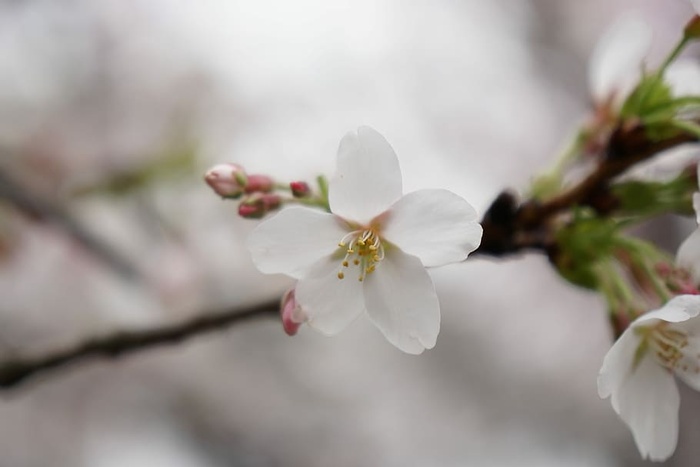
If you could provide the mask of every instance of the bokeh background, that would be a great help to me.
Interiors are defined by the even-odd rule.
[[[231,160],[285,181],[332,173],[337,145],[344,133],[366,123],[384,134],[400,156],[406,190],[443,186],[467,198],[481,213],[505,186],[524,190],[534,173],[546,166],[588,109],[587,60],[599,36],[617,17],[633,11],[648,20],[657,32],[652,61],[667,51],[692,13],[686,0],[555,0],[375,1],[85,0],[7,0],[0,2],[0,173],[15,180],[14,190],[59,206],[114,253],[102,256],[54,220],[27,215],[10,203],[0,203],[0,356],[37,355],[99,334],[175,322],[211,309],[236,307],[280,296],[289,279],[258,274],[242,244],[255,222],[237,218],[235,203],[220,201],[202,181],[202,173],[212,164]],[[93,360],[3,394],[0,400],[0,467],[445,466],[642,466],[630,433],[596,391],[596,374],[612,339],[600,298],[561,282],[542,257],[532,255],[505,261],[480,259],[431,271],[442,305],[442,329],[436,348],[416,358],[394,349],[366,319],[331,340],[306,329],[289,339],[276,319],[255,320],[175,346],[160,348],[116,361]],[[684,389],[679,449],[667,466],[695,466],[700,452],[700,396]],[[667,222],[661,236],[672,248],[691,226]]]

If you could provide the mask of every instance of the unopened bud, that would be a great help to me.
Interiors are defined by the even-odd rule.
[[[700,16],[695,15],[689,22],[685,27],[684,32],[685,37],[689,38],[696,39],[700,38]]]
[[[247,182],[244,188],[246,193],[250,193],[248,194],[259,192],[266,193],[272,191],[274,188],[274,180],[268,176],[264,175],[249,175],[247,178]]]
[[[307,320],[307,316],[296,301],[295,296],[295,289],[291,288],[285,293],[282,299],[280,309],[280,313],[284,330],[290,337],[296,334],[301,324]]]
[[[293,197],[300,198],[305,197],[309,195],[311,191],[309,186],[306,182],[300,181],[295,181],[290,183],[290,187]]]
[[[280,196],[273,194],[255,194],[243,200],[239,206],[238,212],[241,217],[253,219],[257,219],[261,218],[271,211],[280,207],[282,200]]]
[[[247,177],[244,168],[238,164],[228,163],[216,165],[207,171],[204,178],[207,184],[220,196],[228,198],[237,198],[242,194],[247,183]]]

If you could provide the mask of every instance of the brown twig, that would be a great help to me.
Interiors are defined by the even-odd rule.
[[[484,230],[482,242],[474,255],[503,256],[530,250],[546,251],[553,246],[554,239],[551,224],[552,219],[575,206],[588,206],[600,211],[611,205],[607,188],[613,179],[637,163],[651,158],[663,151],[682,144],[698,141],[696,136],[689,134],[681,134],[659,141],[651,140],[643,126],[635,126],[630,128],[620,127],[613,132],[607,144],[607,150],[596,169],[578,184],[567,191],[543,202],[529,200],[519,204],[515,195],[507,191],[500,194],[487,211],[482,221]]]
[[[32,219],[50,223],[60,228],[84,248],[102,261],[123,277],[131,280],[138,279],[140,275],[137,269],[127,261],[110,246],[95,236],[57,205],[31,193],[23,187],[0,167],[0,200],[5,200],[27,216]]]
[[[141,350],[152,348],[160,345],[177,343],[201,334],[224,329],[234,324],[257,317],[277,315],[279,308],[279,300],[274,300],[247,307],[239,308],[222,312],[204,313],[184,322],[166,325],[151,329],[132,331],[122,331],[85,341],[67,349],[32,358],[24,358],[0,363],[0,388],[8,389],[16,386],[31,377],[94,357],[102,357],[115,358]]]

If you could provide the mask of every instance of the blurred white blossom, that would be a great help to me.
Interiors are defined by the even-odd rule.
[[[641,74],[641,66],[651,46],[652,32],[647,23],[635,16],[625,16],[612,25],[599,41],[591,57],[589,65],[589,90],[596,104],[600,105],[611,104],[617,108],[637,83]]]
[[[700,313],[700,295],[681,295],[672,299],[661,308],[645,314],[633,322],[615,343],[605,357],[598,379],[598,391],[601,398],[611,397],[612,406],[631,430],[642,457],[657,461],[665,460],[673,454],[678,440],[678,414],[680,402],[679,392],[674,379],[675,374],[695,390],[700,390],[700,322],[697,318]]]

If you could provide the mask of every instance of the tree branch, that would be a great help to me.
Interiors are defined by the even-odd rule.
[[[53,224],[60,228],[84,248],[106,264],[123,277],[127,279],[138,279],[140,275],[137,269],[127,261],[110,246],[97,238],[72,217],[62,209],[50,202],[32,194],[23,187],[0,167],[0,200],[6,200],[27,216],[32,219]]]
[[[118,358],[124,355],[162,345],[177,343],[201,334],[221,330],[240,322],[263,316],[276,316],[279,312],[279,300],[274,300],[251,306],[220,312],[203,313],[187,321],[146,330],[128,331],[121,331],[101,337],[96,337],[78,344],[74,347],[36,357],[10,360],[0,363],[0,388],[7,389],[17,386],[31,377],[74,364],[92,357]]]
[[[552,219],[575,206],[588,206],[603,214],[616,204],[608,189],[614,179],[636,164],[653,157],[663,151],[690,142],[697,142],[697,137],[691,134],[682,133],[659,141],[650,139],[645,128],[639,125],[630,128],[619,127],[611,134],[606,150],[596,168],[576,186],[544,202],[532,199],[519,204],[516,196],[508,191],[502,192],[487,210],[482,221],[483,233],[481,245],[473,254],[500,257],[530,250],[547,251],[552,247],[555,240],[552,230]]]

